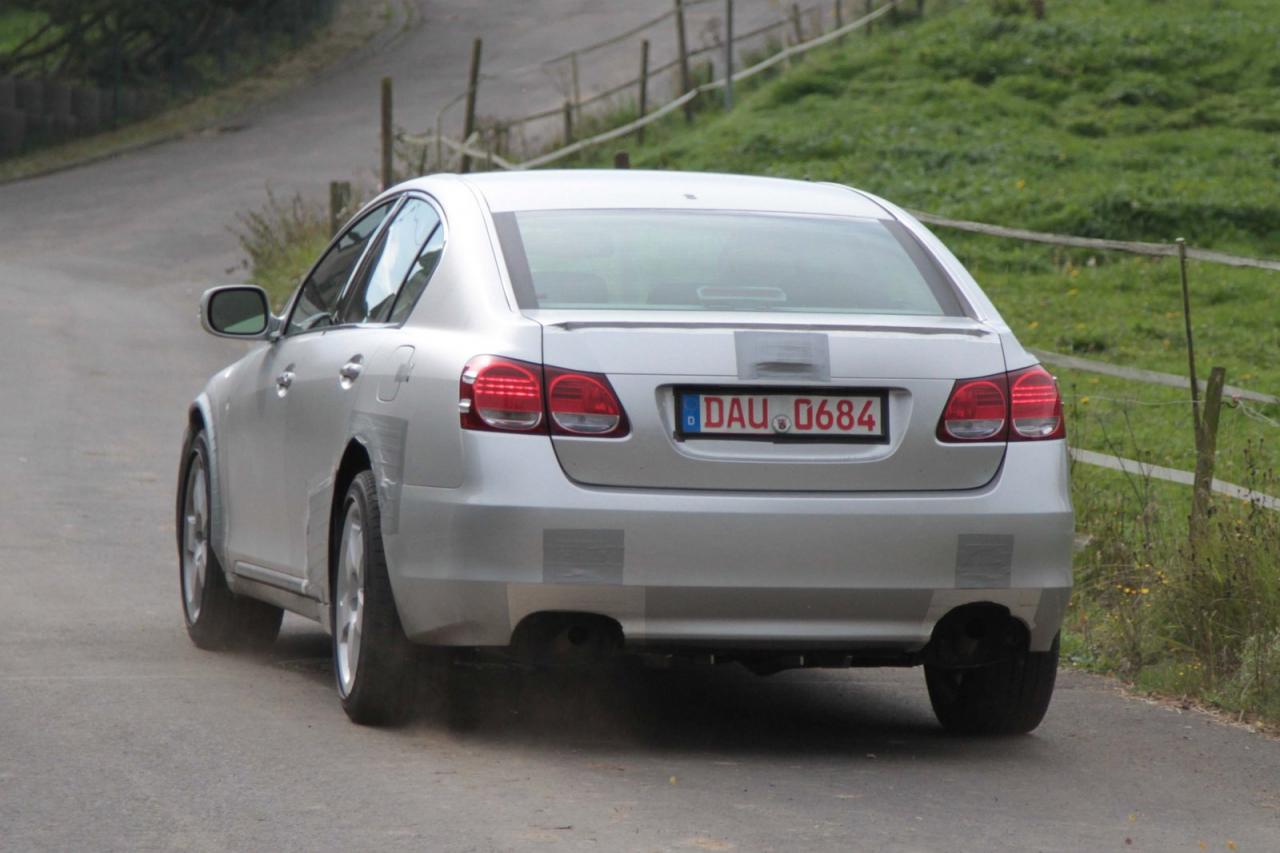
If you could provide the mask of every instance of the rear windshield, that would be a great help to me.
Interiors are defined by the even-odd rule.
[[[701,212],[633,209],[625,210],[547,210],[496,214],[495,220],[520,308],[785,312],[958,316],[964,313],[954,289],[932,259],[899,223],[875,219],[741,212]]]

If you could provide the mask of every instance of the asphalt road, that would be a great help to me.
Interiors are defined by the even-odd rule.
[[[375,81],[386,72],[397,76],[397,104],[425,115],[460,87],[470,37],[483,33],[491,69],[514,68],[646,18],[668,7],[664,0],[543,0],[480,4],[426,3],[424,24],[341,66],[309,88],[248,114],[236,132],[208,134],[32,181],[0,188],[0,850],[493,850],[545,848],[619,850],[1201,850],[1280,851],[1280,743],[1197,715],[1122,697],[1107,681],[1066,672],[1046,722],[1033,736],[1008,740],[965,740],[943,736],[932,719],[919,671],[797,672],[763,679],[725,670],[647,672],[627,678],[537,677],[516,692],[508,673],[474,673],[479,713],[473,727],[460,731],[427,695],[416,724],[393,732],[348,724],[333,694],[326,636],[313,624],[291,618],[270,659],[198,652],[185,638],[179,602],[171,507],[185,403],[238,348],[200,334],[194,308],[204,286],[235,279],[240,255],[228,227],[236,212],[262,203],[264,185],[311,193],[376,161]],[[481,104],[498,113],[547,93],[547,81],[531,78]]]

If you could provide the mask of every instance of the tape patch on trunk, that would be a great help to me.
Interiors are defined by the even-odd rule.
[[[622,584],[625,554],[623,530],[577,529],[544,529],[543,534],[543,582],[569,584]]]
[[[769,379],[788,379],[825,382],[831,380],[829,336],[822,333],[735,331],[734,336],[738,375],[740,380]]]
[[[1012,563],[1014,539],[1012,535],[963,534],[958,537],[956,564],[956,588],[1007,588],[1011,586]]]

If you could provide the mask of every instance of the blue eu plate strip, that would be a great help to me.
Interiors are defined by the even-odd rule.
[[[693,433],[701,431],[701,414],[700,395],[694,394],[687,394],[682,397],[681,424],[682,432]]]

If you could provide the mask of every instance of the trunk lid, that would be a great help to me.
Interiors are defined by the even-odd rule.
[[[999,335],[979,322],[965,317],[863,316],[833,319],[832,315],[769,315],[716,312],[603,311],[542,309],[527,312],[543,326],[543,360],[546,365],[608,375],[631,422],[631,433],[622,440],[553,436],[554,449],[565,474],[578,483],[597,486],[723,490],[822,492],[961,490],[982,487],[996,475],[1004,456],[1005,444],[942,444],[934,433],[956,379],[1003,373],[1005,366]],[[679,393],[712,388],[722,393],[740,389],[772,394],[800,390],[808,394],[854,389],[885,393],[886,441],[874,443],[808,441],[803,443],[733,437],[682,438],[677,428]]]

